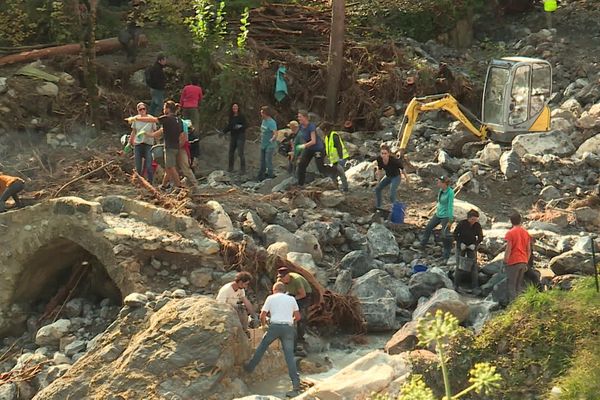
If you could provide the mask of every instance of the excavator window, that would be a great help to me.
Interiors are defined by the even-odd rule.
[[[495,67],[490,69],[485,89],[483,111],[483,121],[487,124],[491,124],[504,125],[504,97],[505,87],[508,81],[509,75],[509,70],[505,68]]]
[[[530,82],[531,68],[529,65],[522,65],[515,70],[511,92],[511,100],[509,108],[508,123],[513,126],[523,123],[529,119]]]
[[[533,64],[531,83],[532,90],[531,101],[531,111],[530,115],[533,117],[540,113],[544,107],[551,94],[551,72],[548,64]]]

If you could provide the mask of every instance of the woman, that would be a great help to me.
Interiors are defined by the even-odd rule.
[[[150,135],[156,130],[156,124],[152,122],[145,122],[133,120],[131,124],[132,131],[130,137],[130,143],[134,150],[134,155],[136,172],[141,176],[145,176],[145,177],[151,185],[153,181],[152,154],[151,150],[154,143],[154,137]],[[146,103],[141,102],[136,105],[138,113],[136,117],[148,117]]]
[[[247,126],[246,120],[244,116],[241,112],[238,103],[233,103],[230,111],[228,125],[223,131],[225,133],[230,133],[229,154],[229,166],[228,171],[233,173],[235,161],[234,157],[236,149],[240,160],[240,172],[243,176],[245,173],[245,158],[244,154],[245,136],[245,130]]]
[[[380,149],[380,155],[376,160],[376,177],[379,181],[379,182],[375,189],[376,201],[376,209],[380,209],[382,205],[382,192],[385,187],[390,186],[390,201],[392,206],[396,200],[396,193],[401,180],[401,173],[407,180],[407,177],[401,160],[391,155],[391,151],[389,146],[385,144],[381,144]],[[385,177],[382,177],[385,171]]]
[[[420,247],[425,247],[433,230],[437,225],[441,225],[442,230],[441,234],[443,245],[443,253],[442,258],[445,262],[449,258],[452,244],[452,237],[450,234],[450,230],[453,220],[453,212],[454,192],[453,188],[449,186],[451,180],[446,176],[440,176],[437,181],[437,185],[439,189],[435,213],[426,226],[423,237],[420,243]]]
[[[273,178],[275,177],[273,169],[273,155],[275,151],[277,142],[275,141],[276,137],[277,127],[276,123],[272,117],[272,112],[268,106],[261,106],[260,113],[262,119],[261,128],[261,158],[260,167],[257,179],[261,181],[267,178]]]
[[[296,151],[302,151],[299,162],[297,167],[298,181],[299,186],[304,186],[306,175],[306,170],[311,160],[314,158],[318,169],[321,174],[325,176],[328,175],[325,168],[323,159],[325,150],[323,139],[316,133],[317,129],[315,125],[309,122],[308,112],[304,110],[299,110],[298,115],[299,128],[298,135],[304,143],[296,146]]]
[[[20,178],[7,175],[0,174],[0,212],[4,212],[6,209],[5,201],[10,197],[12,197],[15,203],[15,208],[19,208],[23,206],[19,198],[18,193],[24,189],[25,185],[24,181]]]

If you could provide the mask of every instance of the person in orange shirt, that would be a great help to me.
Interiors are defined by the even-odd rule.
[[[23,206],[17,194],[24,189],[25,184],[23,180],[17,177],[6,175],[0,173],[0,212],[4,212],[6,209],[5,201],[11,196],[15,202],[15,208],[19,208]]]
[[[504,262],[507,276],[508,296],[508,301],[512,302],[523,290],[524,275],[527,269],[529,259],[531,252],[531,237],[527,231],[521,226],[521,214],[515,213],[510,216],[512,227],[505,236],[507,244],[504,255]]]

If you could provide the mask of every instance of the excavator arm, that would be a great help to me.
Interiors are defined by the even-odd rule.
[[[435,110],[443,110],[449,113],[464,125],[470,132],[481,140],[486,140],[490,130],[488,126],[480,122],[478,118],[467,109],[460,104],[451,94],[443,94],[413,98],[407,107],[399,134],[400,150],[400,154],[404,155],[418,117],[423,112]],[[476,121],[478,128],[470,121]]]

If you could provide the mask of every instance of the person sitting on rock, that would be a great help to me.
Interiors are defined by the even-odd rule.
[[[312,302],[312,287],[304,277],[298,273],[290,272],[287,267],[282,267],[277,270],[278,272],[277,279],[286,285],[287,294],[294,297],[298,304],[302,318],[297,325],[297,334],[295,342],[295,347],[296,351],[301,350],[297,348],[297,343],[305,341],[305,335],[306,325],[308,318],[308,310]]]
[[[454,275],[454,288],[458,291],[460,287],[460,283],[470,277],[470,289],[474,292],[479,291],[478,276],[479,270],[477,262],[477,247],[483,239],[483,233],[482,228],[478,221],[479,217],[478,211],[472,209],[467,214],[467,218],[458,223],[453,233],[456,241],[456,252],[457,266]]]
[[[24,181],[20,178],[2,174],[0,172],[0,212],[4,212],[6,209],[6,200],[11,197],[12,197],[15,203],[15,208],[19,208],[22,207],[22,203],[19,198],[18,193],[24,190],[25,185]]]
[[[248,334],[248,316],[256,315],[253,306],[246,296],[245,289],[247,289],[252,279],[252,275],[247,272],[240,272],[235,275],[234,281],[228,283],[221,287],[217,295],[216,300],[220,302],[229,304],[235,308],[237,312],[244,331]]]

